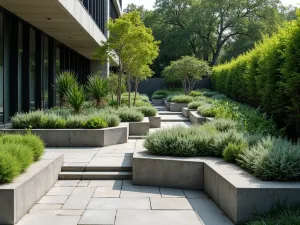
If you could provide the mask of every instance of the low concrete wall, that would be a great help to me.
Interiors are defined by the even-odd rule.
[[[145,149],[136,150],[133,159],[133,183],[139,185],[143,185],[174,188],[178,188],[197,189],[204,190],[212,199],[228,216],[235,224],[242,224],[252,219],[255,215],[265,213],[278,203],[294,206],[300,204],[300,182],[269,182],[261,181],[235,165],[226,162],[222,159],[214,158],[188,158],[166,157],[153,156],[149,155]]]
[[[184,107],[183,109],[182,107],[182,115],[187,118],[191,117],[189,116],[189,112],[194,111],[198,111],[195,109],[188,109],[188,107]]]
[[[187,107],[188,107],[188,103],[172,103],[171,101],[170,106],[170,111],[173,112],[182,112],[182,108]]]
[[[153,105],[158,106],[163,106],[164,104],[164,100],[162,99],[152,99],[152,101]]]
[[[31,132],[41,137],[41,139],[45,142],[47,147],[102,147],[111,145],[127,143],[128,139],[128,126],[123,125],[116,127],[101,129],[35,129],[31,130]],[[22,129],[1,129],[1,132],[6,133],[25,133],[29,131]]]
[[[64,161],[63,154],[51,153],[46,153],[39,162],[35,163],[28,168],[27,172],[21,175],[15,179],[13,183],[0,186],[0,224],[4,224],[9,225],[17,223],[33,206],[35,203],[49,191],[58,179],[59,174]]]
[[[148,134],[149,132],[150,124],[149,119],[150,118],[146,117],[140,122],[130,122],[129,125],[129,135],[138,136],[143,136]]]
[[[150,128],[161,128],[161,117],[159,116],[154,116],[152,117],[148,117],[150,124]]]
[[[189,114],[189,118],[191,123],[194,124],[202,124],[206,122],[214,120],[215,118],[208,117],[204,117],[200,115],[197,111],[190,111]]]
[[[164,104],[167,109],[170,109],[170,102],[169,102],[166,100],[164,100]]]
[[[172,157],[162,157],[152,156],[148,154],[145,150],[141,149],[135,151],[133,159],[133,183],[137,185],[146,185],[162,187],[173,188],[196,189],[203,190],[203,172],[204,164],[201,160],[195,159],[188,159]]]

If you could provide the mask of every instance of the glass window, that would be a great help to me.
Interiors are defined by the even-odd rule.
[[[20,22],[19,24],[18,39],[18,111],[22,111],[22,71],[23,53],[23,26]]]
[[[43,65],[43,74],[42,79],[43,87],[42,94],[43,106],[41,106],[45,109],[48,108],[48,102],[49,92],[48,88],[49,78],[49,68],[48,64],[49,54],[48,50],[49,46],[48,41],[48,37],[46,36],[44,36],[44,42],[43,49],[44,47],[43,58],[44,56]]]
[[[30,88],[29,86],[30,92],[30,110],[35,110],[35,91],[36,73],[36,44],[35,31],[32,29],[30,29]]]
[[[3,123],[4,121],[4,110],[3,112],[4,104],[4,97],[3,93],[4,93],[3,89],[4,79],[4,55],[3,57],[4,51],[4,37],[3,30],[4,32],[3,19],[3,13],[0,12],[0,85],[1,83],[0,88],[0,123]]]

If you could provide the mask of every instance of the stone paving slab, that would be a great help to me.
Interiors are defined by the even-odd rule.
[[[115,225],[203,225],[203,223],[199,220],[197,216],[193,210],[136,210],[118,210]]]
[[[66,202],[63,207],[63,209],[85,209],[89,202],[96,188],[94,187],[76,187],[72,194],[71,194],[69,198]]]
[[[150,203],[149,198],[92,198],[88,206],[87,205],[87,209],[93,210],[94,209],[99,209],[103,210],[108,209],[139,209],[139,210],[143,209],[143,210],[147,209],[151,209],[150,207]]]
[[[41,204],[37,203],[39,204],[34,205],[32,209],[29,211],[42,210],[57,210],[62,208],[63,204]]]
[[[80,218],[80,216],[59,216],[47,215],[27,214],[16,224],[19,225],[77,225]]]
[[[93,198],[119,198],[120,196],[121,190],[121,186],[117,187],[97,187],[94,193]]]
[[[161,196],[164,198],[186,198],[185,194],[184,193],[181,189],[180,189],[164,188],[159,188],[160,190]]]
[[[192,190],[183,190],[183,191],[185,194],[187,198],[200,198],[204,199],[202,198],[206,199],[210,197],[206,194],[206,193],[202,191]]]
[[[78,185],[79,181],[80,180],[60,180],[62,181],[58,181],[54,186],[55,187],[76,187]]]
[[[45,196],[43,197],[42,197],[38,203],[45,204],[64,204],[68,198],[68,196]]]
[[[161,197],[160,192],[158,187],[139,186],[135,186],[131,185],[133,186],[123,186],[121,192],[121,198],[145,198],[156,197],[160,198]]]
[[[45,195],[50,196],[67,196],[71,195],[75,188],[76,187],[54,187]]]
[[[150,198],[151,206],[152,209],[155,210],[190,210],[194,209],[192,207],[186,198]]]
[[[78,224],[79,225],[114,225],[116,213],[116,210],[86,210],[80,220]]]
[[[91,182],[90,180],[89,187],[121,187],[122,185],[122,180],[92,180]]]
[[[105,167],[132,167],[132,157],[96,157],[92,159],[89,164],[88,164],[86,169],[94,167],[100,167],[98,166]]]

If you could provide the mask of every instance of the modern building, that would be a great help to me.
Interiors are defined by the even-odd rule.
[[[77,73],[79,82],[84,82],[88,74],[101,71],[102,75],[107,76],[111,67],[116,66],[115,62],[107,63],[103,65],[93,59],[94,52],[101,43],[106,40],[108,34],[105,28],[105,26],[110,17],[114,19],[121,15],[121,8],[122,4],[121,0],[0,0],[0,123],[7,123],[10,117],[17,112],[27,112],[31,110],[49,108],[56,105],[56,98],[54,81],[57,73],[64,70],[70,70]]]

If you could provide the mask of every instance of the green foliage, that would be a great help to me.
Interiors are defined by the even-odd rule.
[[[88,78],[87,85],[86,83],[86,88],[90,96],[96,101],[96,104],[99,108],[103,103],[103,98],[107,96],[109,92],[109,84],[108,80],[103,78],[99,75],[90,75]]]
[[[198,91],[191,91],[189,94],[189,96],[196,97],[202,96],[204,94],[202,92],[197,90]]]
[[[189,109],[199,109],[197,108],[201,106],[206,103],[203,103],[205,102],[200,101],[193,101],[189,103],[188,106]]]
[[[66,120],[66,128],[73,129],[78,129],[83,128],[83,125],[86,119],[84,116],[80,115],[71,115],[73,116],[68,116]]]
[[[77,84],[77,80],[76,76],[73,72],[69,71],[66,71],[59,73],[57,77],[55,82],[56,86],[55,87],[57,92],[59,96],[60,101],[60,105],[61,107],[65,105],[65,98],[68,91],[71,88],[75,85]]]
[[[83,128],[90,129],[98,129],[107,128],[108,126],[107,122],[102,118],[100,117],[92,117],[90,118],[86,121],[84,122],[83,127]]]
[[[152,117],[157,115],[157,109],[151,106],[147,106],[149,107],[136,107],[137,110],[143,113],[144,117]]]
[[[159,95],[167,97],[169,95],[169,91],[167,90],[158,90],[154,92],[153,95]]]
[[[204,93],[203,91],[203,96],[208,97],[212,97],[218,95],[219,95],[218,92],[209,91],[205,91]]]
[[[164,95],[153,94],[152,97],[152,99],[163,99],[167,97]]]
[[[245,224],[248,225],[295,225],[300,224],[300,206],[293,207],[289,206],[280,205],[272,208],[271,211],[263,215],[258,216],[253,220]]]
[[[75,113],[79,114],[81,110],[86,99],[86,94],[84,90],[83,86],[75,85],[68,89],[68,90],[66,94],[66,99],[69,105],[71,106]]]
[[[226,132],[230,130],[237,130],[238,128],[238,123],[235,121],[228,119],[213,119],[215,120],[208,122],[210,123],[205,123],[203,126],[207,127],[207,129],[211,129],[211,128],[221,132]]]
[[[247,145],[243,143],[229,143],[226,147],[223,153],[223,155],[224,159],[228,162],[235,163],[237,159],[238,159],[240,154],[247,148]]]
[[[67,123],[65,119],[61,116],[52,113],[47,115],[46,115],[43,121],[42,127],[48,129],[64,129],[66,127],[66,123]]]
[[[205,117],[215,117],[217,113],[217,112],[216,108],[212,107],[207,107],[206,109],[205,107],[202,111],[201,109],[201,115]]]
[[[19,175],[20,171],[21,170],[20,165],[15,157],[14,158],[11,154],[7,154],[7,153],[0,150],[0,184],[3,184],[12,182],[14,178],[18,175]],[[1,150],[1,146],[0,148]]]
[[[144,117],[143,113],[137,110],[132,108],[123,107],[119,109],[117,113],[121,120],[121,122],[140,122],[142,121]]]
[[[46,119],[46,117],[43,111],[33,111],[35,112],[23,113],[18,113],[14,116],[11,119],[11,121],[13,128],[18,129],[23,129],[30,128],[35,129],[44,127],[43,126],[43,124]]]
[[[194,88],[197,82],[198,82],[205,76],[210,74],[211,73],[211,69],[207,63],[208,62],[205,62],[190,56],[183,56],[182,58],[176,61],[171,62],[171,64],[164,69],[163,74],[164,77],[167,82],[173,81],[171,82],[182,82],[183,87],[186,95],[190,93]]]
[[[172,98],[171,102],[180,103],[189,103],[193,101],[193,97],[186,95],[179,95],[172,97]]]
[[[246,103],[256,106],[260,106],[262,110],[272,117],[280,128],[286,128],[287,132],[292,138],[300,138],[300,99],[299,88],[300,82],[299,75],[300,63],[299,65],[300,49],[300,20],[299,16],[297,20],[287,23],[285,27],[280,29],[278,33],[269,38],[264,38],[263,42],[256,45],[255,49],[247,53],[228,63],[218,66],[213,69],[212,81],[216,90],[225,94],[231,98]]]
[[[247,170],[255,176],[263,180],[281,181],[300,180],[300,144],[293,144],[292,142],[279,138],[266,137],[260,141],[243,152],[240,156],[240,160],[238,160],[239,165],[243,168]]]

